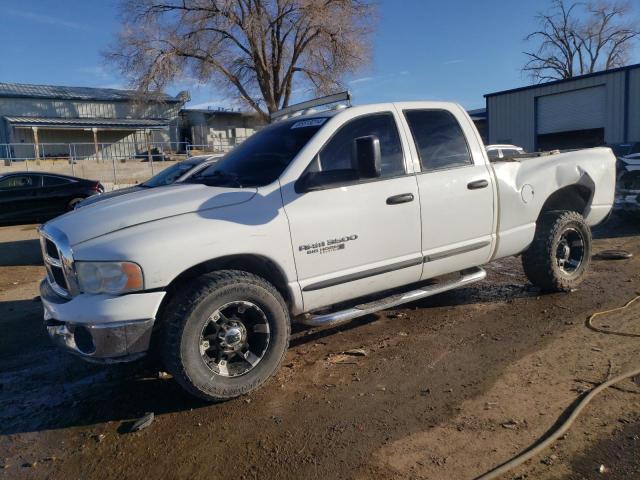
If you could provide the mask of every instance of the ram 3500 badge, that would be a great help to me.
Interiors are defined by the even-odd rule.
[[[532,282],[543,290],[570,291],[579,285],[590,265],[591,227],[607,218],[614,198],[615,158],[607,147],[490,163],[474,124],[459,105],[434,102],[409,102],[333,108],[287,119],[294,109],[275,115],[279,119],[253,135],[219,161],[182,183],[109,199],[67,214],[44,225],[40,232],[47,275],[41,286],[46,328],[54,342],[89,361],[128,361],[142,356],[152,347],[161,354],[165,367],[187,391],[213,402],[244,394],[260,386],[278,369],[287,350],[292,321],[316,326],[337,323],[484,279],[483,265],[497,258],[521,254],[525,273]],[[342,95],[310,103],[316,105],[342,100]]]

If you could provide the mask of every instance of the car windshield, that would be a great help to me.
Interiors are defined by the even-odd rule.
[[[187,181],[195,183],[204,183],[208,185],[232,187],[237,188],[263,186],[273,182],[278,178],[300,151],[323,125],[328,118],[312,118],[308,119],[292,120],[269,126],[254,134],[214,164],[206,168],[192,177]]]
[[[173,184],[177,179],[196,166],[197,164],[190,162],[179,162],[163,170],[140,185],[147,187],[155,187]]]

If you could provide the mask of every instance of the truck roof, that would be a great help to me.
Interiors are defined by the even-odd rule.
[[[313,117],[316,118],[320,117],[323,118],[332,117],[344,111],[357,111],[361,110],[369,112],[377,109],[382,110],[386,110],[393,106],[400,106],[400,108],[414,108],[437,109],[456,109],[461,108],[458,103],[443,101],[421,101],[423,100],[413,101],[408,101],[377,103],[349,106],[342,104],[324,110],[312,108],[305,110],[295,112],[287,116],[282,117],[273,122]]]

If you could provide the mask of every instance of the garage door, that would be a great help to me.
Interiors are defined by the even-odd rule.
[[[541,97],[537,97],[537,133],[542,134],[603,128],[605,124],[606,98],[606,86],[594,87]]]

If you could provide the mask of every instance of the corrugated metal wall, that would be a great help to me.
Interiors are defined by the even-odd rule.
[[[629,71],[629,92],[628,115],[629,116],[628,131],[629,141],[640,141],[640,68]]]
[[[57,118],[127,118],[150,119],[169,119],[170,126],[167,131],[157,130],[152,132],[152,142],[178,142],[178,113],[181,107],[180,103],[165,103],[151,102],[143,104],[125,101],[117,101],[111,102],[101,101],[62,100],[31,98],[0,98],[0,139],[0,143],[33,143],[33,135],[30,129],[15,128],[10,133],[10,127],[1,118],[5,116],[15,116]],[[41,127],[39,138],[41,143],[73,143],[81,141],[93,142],[93,138],[90,132],[86,134],[81,131],[61,130],[46,129]],[[132,133],[123,131],[114,135],[121,137],[120,142],[135,140]],[[104,141],[99,137],[100,142]]]
[[[625,70],[555,84],[487,97],[487,103],[489,126],[489,143],[513,143],[521,146],[530,151],[534,150],[536,135],[536,98],[559,93],[602,85],[606,88],[605,132],[605,142],[610,143],[619,143],[624,141],[625,107]],[[629,141],[640,140],[640,68],[630,71],[629,126]]]

